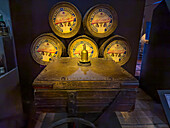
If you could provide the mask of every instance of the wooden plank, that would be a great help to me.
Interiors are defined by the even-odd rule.
[[[104,97],[113,97],[113,99],[116,95],[118,91],[105,91],[104,89],[101,91],[96,90],[92,92],[90,91],[80,91],[82,92],[77,91],[77,95],[78,99],[80,97],[88,97],[86,98],[91,97],[97,97],[95,98]]]
[[[37,107],[36,110],[37,112],[41,112],[54,113],[60,113],[65,112],[66,113],[67,112],[67,108],[65,107],[45,107],[41,106],[43,107]]]
[[[35,95],[44,97],[48,97],[52,96],[53,98],[53,96],[58,97],[67,97],[67,92],[65,91],[66,92],[62,91],[55,91],[45,90],[40,92],[38,89],[36,92],[34,92]]]

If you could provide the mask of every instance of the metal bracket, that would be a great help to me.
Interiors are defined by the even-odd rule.
[[[75,116],[76,114],[77,109],[76,104],[76,92],[68,92],[68,106],[67,104],[68,108],[67,107],[68,111],[69,116]]]

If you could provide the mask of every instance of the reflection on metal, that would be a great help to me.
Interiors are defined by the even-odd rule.
[[[86,32],[96,37],[101,38],[109,36],[116,28],[118,23],[118,20],[116,11],[110,5],[104,4],[99,4],[89,9],[89,10],[85,15],[84,19],[83,20],[83,26]]]
[[[34,84],[36,85],[37,82],[42,81],[46,81],[50,85],[54,85],[58,88],[63,87],[61,86],[65,84],[65,85],[70,88],[78,86],[89,85],[89,87],[93,87],[92,85],[90,86],[91,83],[95,83],[97,85],[94,85],[99,87],[103,86],[102,84],[102,80],[105,84],[106,89],[107,87],[108,86],[112,86],[110,85],[113,81],[113,83],[119,82],[121,83],[125,81],[127,82],[136,81],[136,79],[130,74],[125,70],[122,68],[112,60],[107,60],[103,58],[92,58],[90,59],[91,63],[91,66],[83,67],[85,66],[78,66],[77,63],[79,60],[79,58],[61,57],[63,58],[57,58],[44,69],[38,76],[35,80]],[[84,83],[84,80],[89,81],[86,83]],[[83,82],[83,85],[81,82],[80,83],[77,81],[81,81]],[[66,83],[63,83],[63,81],[66,81]],[[83,72],[86,71],[86,74]],[[108,81],[109,83],[105,82]],[[120,86],[120,84],[117,85]],[[99,81],[101,82],[96,82]]]
[[[72,4],[68,2],[59,2],[51,8],[49,15],[49,23],[54,33],[59,36],[63,38],[69,38],[75,36],[78,32],[80,28],[81,24],[81,15],[78,9]]]
[[[88,51],[86,49],[86,45],[84,43],[83,50],[81,52],[81,58],[78,63],[79,66],[90,66],[91,64],[89,60],[88,59]]]
[[[100,56],[104,56],[104,58],[109,58],[113,60],[120,65],[124,65],[129,59],[131,54],[130,46],[126,38],[123,37],[118,35],[116,35],[112,37],[105,41],[102,45],[99,50],[100,54]]]
[[[63,43],[56,37],[51,33],[46,33],[44,34],[43,34],[37,37],[33,42],[31,48],[31,53],[34,60],[38,63],[42,65],[46,65],[54,59],[52,58],[56,58],[61,57],[61,55],[65,53],[65,49],[66,49]]]

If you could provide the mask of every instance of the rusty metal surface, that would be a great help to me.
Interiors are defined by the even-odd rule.
[[[90,85],[90,88],[120,88],[120,84],[127,83],[138,83],[138,82],[132,75],[122,68],[117,64],[114,61],[101,58],[91,58],[91,66],[78,66],[78,64],[77,64],[79,60],[80,59],[76,58],[62,57],[64,58],[55,59],[54,61],[47,65],[47,66],[38,76],[34,81],[33,84],[34,88],[39,87],[50,87],[54,89],[69,89],[88,88]]]

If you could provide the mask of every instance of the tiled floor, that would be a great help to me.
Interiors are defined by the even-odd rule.
[[[118,118],[122,128],[169,128],[166,118],[164,114],[163,108],[162,108],[161,104],[157,103],[150,98],[143,90],[139,89],[138,90],[136,102],[135,110],[131,112],[116,112],[116,114]],[[35,124],[35,128],[42,128],[42,123],[44,126],[43,120],[44,122],[45,116],[48,116],[49,120],[47,123],[49,126],[49,122],[50,120],[52,121],[55,115],[54,113],[48,114],[44,113],[42,114],[41,114],[38,120],[36,126]]]
[[[162,108],[161,104],[157,103],[151,99],[148,95],[144,94],[146,93],[140,89],[139,89],[136,101],[136,106],[134,111],[132,112],[116,112],[118,118],[121,124],[122,128],[169,128],[166,118],[164,114],[163,108]]]

